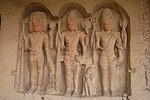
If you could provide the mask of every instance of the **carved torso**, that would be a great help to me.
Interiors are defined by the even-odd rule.
[[[82,38],[82,34],[81,36],[82,33],[78,31],[77,32],[75,31],[72,33],[68,33],[70,32],[66,31],[62,33],[64,35],[65,49],[65,53],[68,54],[77,54],[77,46],[80,41],[80,38]]]
[[[43,47],[44,41],[46,37],[46,34],[44,33],[36,33],[38,34],[34,33],[29,35],[30,49],[30,50],[31,55],[33,53],[42,54],[43,52]]]
[[[100,45],[102,48],[103,49],[101,54],[107,54],[105,53],[112,55],[114,55],[114,50],[115,44],[117,40],[119,33],[120,32],[112,32],[108,34],[104,33],[106,32],[101,31],[100,33],[99,31],[99,35],[100,41],[99,39]]]

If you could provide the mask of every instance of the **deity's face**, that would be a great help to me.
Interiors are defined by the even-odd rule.
[[[110,22],[109,21],[105,21],[103,24],[103,29],[106,31],[112,30],[112,26]]]
[[[41,22],[40,24],[40,19],[35,17],[33,20],[33,28],[35,32],[37,32],[41,31],[41,24],[40,26]]]
[[[38,24],[34,24],[34,26],[33,27],[35,32],[39,32],[41,29],[40,25]]]
[[[75,22],[73,21],[68,21],[68,28],[70,31],[74,31],[76,27]]]

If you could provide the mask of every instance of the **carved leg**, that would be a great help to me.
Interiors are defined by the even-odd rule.
[[[35,94],[40,94],[42,85],[43,73],[43,67],[41,65],[40,68],[38,71],[38,86],[35,92],[37,93]]]
[[[76,96],[80,96],[81,94],[79,89],[79,85],[81,85],[80,82],[81,82],[80,77],[82,69],[82,67],[79,67],[78,63],[76,62],[74,62],[74,85],[75,87],[73,95]]]
[[[66,70],[66,85],[67,89],[66,90],[65,95],[70,96],[72,95],[74,88],[74,83],[73,78],[74,80],[73,75],[74,77],[73,72],[73,70],[67,69]]]
[[[116,85],[115,81],[119,79],[116,79],[115,75],[117,74],[116,69],[115,71],[116,67],[117,61],[116,62],[115,60],[111,62],[110,65],[110,91],[112,96],[116,96],[116,92],[118,91],[116,91],[119,86],[115,87],[115,83]]]
[[[86,96],[86,89],[85,82],[83,86],[82,96]]]
[[[42,59],[43,61],[42,56],[38,56],[38,86],[36,92],[36,94],[40,94],[42,86],[43,74],[44,69],[42,61]]]
[[[66,80],[66,90],[65,95],[70,96],[72,95],[74,88],[74,72],[72,66],[73,68],[72,63],[72,61],[70,56],[69,55],[65,55],[64,64],[65,62],[65,66]]]
[[[108,66],[102,65],[100,66],[101,68],[102,82],[103,94],[106,96],[110,96],[109,83],[109,70]]]
[[[37,73],[38,73],[37,70],[38,70],[37,67],[37,61],[35,60],[30,60],[30,65],[31,79],[31,86],[29,91],[27,92],[30,93],[34,93],[35,89],[36,90],[38,82],[37,84],[37,81],[38,80]]]

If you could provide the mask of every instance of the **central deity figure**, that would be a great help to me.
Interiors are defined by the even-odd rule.
[[[64,61],[65,65],[66,81],[66,90],[65,94],[69,96],[73,95],[71,94],[78,95],[79,91],[78,90],[78,81],[79,81],[77,77],[78,77],[77,74],[77,69],[79,66],[78,62],[76,60],[76,56],[79,55],[77,48],[78,44],[80,43],[82,48],[82,52],[83,54],[85,50],[84,37],[85,37],[84,33],[81,32],[77,30],[77,24],[75,18],[75,14],[74,10],[71,10],[69,13],[68,19],[67,22],[67,27],[68,29],[64,32],[62,34],[62,48],[66,49],[65,50]]]

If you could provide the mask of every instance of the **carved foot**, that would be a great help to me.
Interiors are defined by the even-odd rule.
[[[82,96],[86,96],[86,95],[85,91],[83,94],[82,92]]]
[[[71,89],[67,89],[65,93],[66,96],[71,96],[73,94],[73,90]]]
[[[73,96],[81,96],[77,90],[75,89],[73,93]]]
[[[61,96],[65,94],[63,90],[57,90],[56,88],[55,93],[56,94]]]
[[[40,95],[44,95],[45,94],[45,90],[42,89],[40,92]]]
[[[32,86],[27,93],[29,93],[33,94],[36,89],[36,87]]]
[[[104,94],[104,96],[111,96],[110,92],[109,91],[105,91]]]
[[[35,92],[38,96],[39,95],[41,94],[41,89],[42,88],[38,87]]]
[[[59,90],[58,92],[55,88],[51,87],[49,87],[48,86],[47,91],[46,93],[51,94],[59,94]]]
[[[51,94],[57,94],[57,93],[56,89],[52,88],[51,90]]]
[[[40,95],[44,95],[45,93],[46,92],[42,91],[41,90]]]

